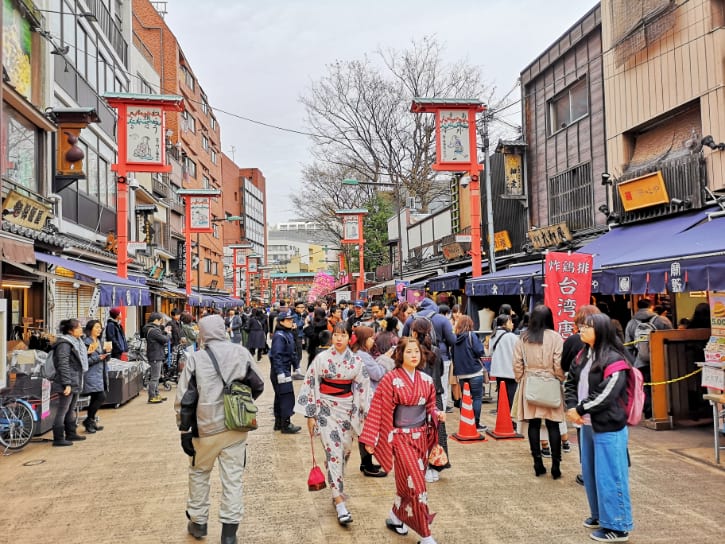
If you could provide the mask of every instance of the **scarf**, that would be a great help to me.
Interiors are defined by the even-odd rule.
[[[79,357],[81,364],[83,372],[87,372],[89,367],[88,360],[87,345],[86,347],[85,343],[82,338],[78,338],[74,336],[70,335],[61,335],[60,337],[68,341],[71,345],[76,351]]]

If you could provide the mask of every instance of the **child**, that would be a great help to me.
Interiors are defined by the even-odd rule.
[[[331,348],[331,342],[332,336],[329,330],[324,330],[319,333],[319,344],[316,350],[314,355],[315,357],[321,353]]]

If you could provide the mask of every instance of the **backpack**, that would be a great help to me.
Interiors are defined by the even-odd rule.
[[[657,330],[654,321],[658,315],[655,314],[649,319],[645,321],[636,320],[637,324],[633,335],[635,343],[635,347],[637,351],[637,355],[640,361],[648,364],[650,360],[650,351],[649,338],[651,332]]]
[[[605,379],[618,371],[628,371],[626,391],[628,399],[625,407],[627,415],[627,424],[633,426],[638,425],[641,420],[645,402],[644,379],[640,370],[632,366],[624,360],[620,360],[613,363],[606,367],[604,374]]]
[[[42,377],[43,377],[51,381],[55,378],[56,370],[54,360],[54,356],[55,348],[53,347],[47,354],[47,356],[40,369]]]
[[[420,314],[416,314],[413,321],[417,319],[423,319],[427,321],[430,325],[430,333],[429,333],[431,340],[431,345],[437,347],[438,343],[437,336],[434,325],[432,321],[432,316],[428,316]],[[411,331],[412,329],[412,322],[411,324]]]

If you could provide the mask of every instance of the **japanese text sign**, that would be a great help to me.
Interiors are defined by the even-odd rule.
[[[574,323],[574,318],[577,308],[590,302],[592,276],[593,256],[588,254],[551,252],[546,255],[545,266],[545,304],[552,310],[555,329],[565,339],[573,333]]]
[[[164,164],[164,139],[165,135],[163,110],[160,106],[148,107],[135,106],[127,109],[126,123],[127,151],[126,163]]]
[[[206,196],[190,196],[188,199],[190,216],[190,232],[195,233],[206,233],[213,232],[213,228],[211,222],[211,208],[210,197]]]

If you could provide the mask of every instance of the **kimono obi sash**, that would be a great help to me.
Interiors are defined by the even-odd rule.
[[[321,378],[320,385],[320,393],[325,395],[339,397],[348,397],[352,396],[352,380],[338,380],[325,378]]]
[[[424,426],[426,419],[426,405],[396,405],[394,412],[393,423],[396,428],[405,428],[410,429]]]

